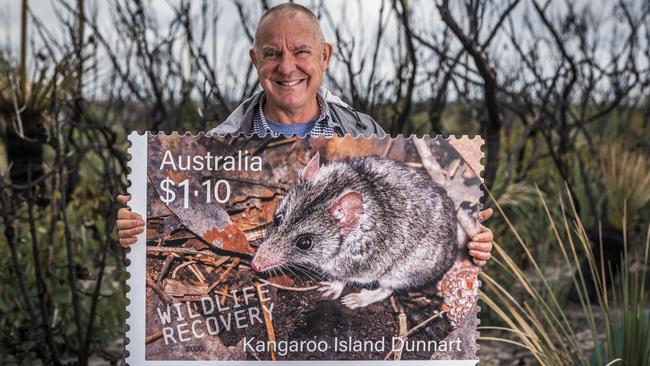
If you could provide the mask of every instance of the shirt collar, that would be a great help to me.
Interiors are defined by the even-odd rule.
[[[254,116],[254,133],[261,134],[265,134],[272,131],[269,126],[264,114],[263,108],[266,98],[266,92],[262,92],[262,93],[257,106],[257,110]],[[332,122],[331,112],[329,107],[320,90],[317,90],[316,97],[319,108],[320,114],[315,126],[323,128],[329,127]]]

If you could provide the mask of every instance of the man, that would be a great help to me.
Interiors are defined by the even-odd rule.
[[[374,135],[385,136],[385,132],[370,116],[358,112],[322,87],[322,81],[332,55],[332,45],[325,42],[318,20],[310,10],[300,5],[286,3],[269,9],[261,18],[256,29],[253,47],[249,51],[250,59],[256,67],[262,91],[245,101],[221,124],[208,133],[224,134],[230,133],[287,135],[342,136],[348,134],[370,136]],[[120,244],[126,246],[136,243],[135,235],[144,231],[144,222],[140,215],[123,208],[118,211],[118,233]],[[481,231],[473,237],[469,245],[470,254],[477,265],[482,266],[490,259],[492,235],[490,230],[481,225]],[[492,216],[492,210],[485,210],[480,213],[482,221]],[[130,197],[118,196],[119,203],[126,205]]]
[[[332,55],[332,45],[325,42],[317,18],[309,9],[299,5],[288,3],[271,8],[261,18],[256,29],[253,47],[249,51],[250,58],[257,70],[260,84],[263,90],[244,102],[221,124],[210,132],[222,134],[241,132],[247,134],[292,134],[303,136],[307,134],[331,136],[348,134],[356,136],[361,134],[367,136],[375,135],[384,136],[384,131],[370,116],[358,112],[321,86]]]

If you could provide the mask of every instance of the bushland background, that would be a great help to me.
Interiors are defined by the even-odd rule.
[[[602,365],[607,364],[650,365],[650,303],[647,290],[650,207],[650,5],[647,1],[477,0],[454,1],[380,0],[338,1],[302,1],[318,15],[327,40],[334,44],[335,54],[325,84],[352,106],[375,117],[390,134],[482,134],[486,139],[484,180],[491,195],[485,203],[498,211],[489,224],[497,239],[496,257],[484,270],[481,355],[486,364]],[[260,88],[247,54],[258,18],[278,1],[193,1],[1,0],[0,5],[0,360],[4,364],[120,364],[122,359],[125,313],[125,256],[115,237],[116,194],[126,190],[127,136],[128,131],[202,131],[216,126],[243,100]]]

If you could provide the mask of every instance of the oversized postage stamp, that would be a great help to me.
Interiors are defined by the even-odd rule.
[[[290,360],[313,361],[426,361],[427,365],[445,364],[472,365],[476,364],[479,269],[470,261],[466,244],[478,228],[478,212],[481,207],[482,138],[386,137],[382,138],[322,137],[260,137],[133,133],[129,136],[131,209],[144,217],[147,228],[129,252],[127,359],[129,365],[213,364],[217,361],[261,362]]]

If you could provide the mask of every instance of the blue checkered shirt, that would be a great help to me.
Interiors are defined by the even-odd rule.
[[[319,90],[316,95],[320,111],[320,115],[314,126],[308,134],[312,136],[321,136],[330,137],[336,135],[334,128],[330,124],[332,120],[329,108],[325,100]],[[263,106],[267,95],[263,92],[253,117],[253,134],[260,136],[264,136],[268,134],[274,137],[278,137],[280,135],[274,132],[269,126],[263,112]]]

